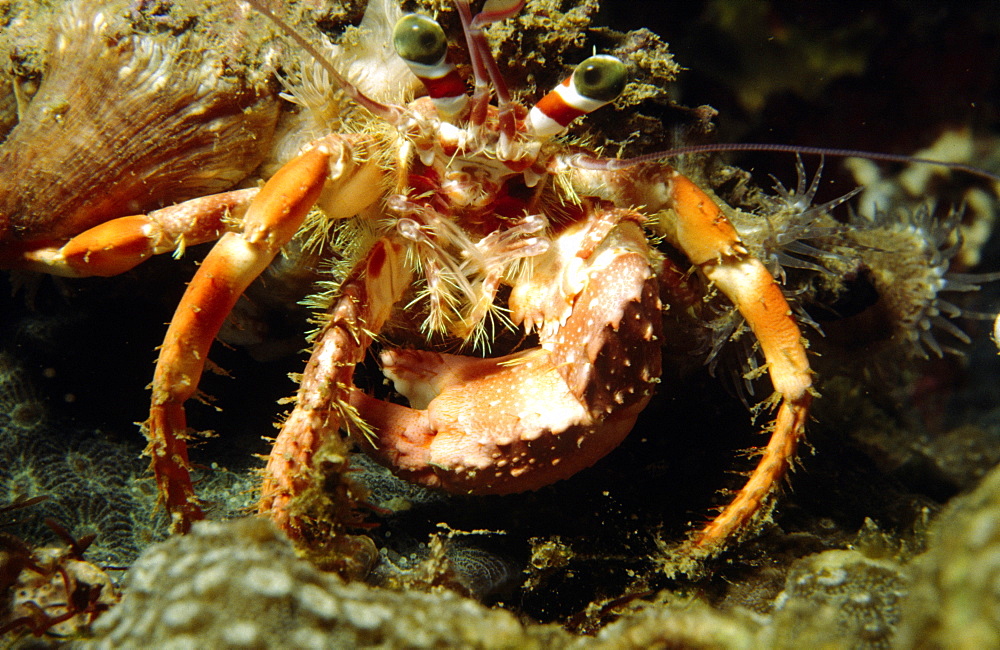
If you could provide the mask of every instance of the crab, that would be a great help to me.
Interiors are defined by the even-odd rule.
[[[794,460],[813,398],[812,376],[801,331],[775,276],[750,251],[714,200],[693,181],[660,160],[606,158],[560,137],[572,121],[613,102],[626,84],[625,64],[606,54],[581,62],[567,79],[529,108],[512,97],[482,28],[520,13],[526,0],[488,0],[475,15],[467,0],[452,0],[461,20],[473,86],[471,94],[449,57],[447,37],[437,21],[415,13],[400,16],[393,33],[394,46],[427,93],[411,102],[376,101],[328,64],[324,70],[352,108],[356,123],[313,141],[260,187],[198,198],[161,211],[109,220],[65,242],[5,249],[6,264],[71,275],[120,273],[150,256],[215,239],[170,321],[154,372],[149,419],[143,424],[159,492],[176,531],[183,532],[204,515],[191,481],[185,402],[196,395],[211,345],[241,294],[297,236],[336,242],[342,271],[329,292],[292,408],[275,440],[264,473],[258,509],[294,538],[307,538],[311,522],[297,502],[316,480],[315,456],[345,429],[358,445],[402,477],[424,485],[462,494],[507,494],[534,490],[578,473],[612,451],[630,431],[655,392],[661,372],[664,309],[684,310],[700,300],[693,288],[705,283],[725,296],[749,325],[763,354],[774,392],[765,404],[774,410],[769,440],[745,485],[708,524],[693,533],[686,550],[693,555],[712,555],[760,520]],[[408,405],[377,397],[355,386],[355,373],[377,341],[381,370]],[[384,333],[418,323],[423,340],[393,348]],[[507,326],[524,342],[503,350],[495,330]],[[249,4],[278,24],[281,19],[255,0]]]

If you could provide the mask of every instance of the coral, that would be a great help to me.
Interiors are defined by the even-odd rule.
[[[623,648],[720,648],[738,650],[762,647],[762,621],[746,612],[721,612],[700,601],[691,601],[686,603],[657,607],[648,607],[638,613],[622,619],[604,628],[593,641],[585,638],[578,639],[571,647],[576,648],[618,649]]]
[[[737,181],[737,189],[726,194],[743,209],[733,208],[729,217],[737,224],[748,246],[769,261],[770,271],[787,280],[786,291],[795,296],[801,320],[826,334],[818,343],[850,352],[866,347],[899,353],[885,355],[888,365],[909,358],[961,354],[954,342],[969,344],[969,336],[953,321],[970,313],[961,306],[965,294],[977,292],[982,284],[999,280],[1000,275],[959,273],[951,270],[961,247],[962,209],[936,210],[931,200],[891,200],[872,212],[851,213],[848,224],[841,223],[832,210],[862,192],[860,187],[828,202],[813,205],[822,181],[822,163],[810,183],[801,159],[797,162],[798,183],[794,190],[786,189],[779,180],[774,187],[777,196],[770,196],[747,185],[745,173],[732,167],[719,170],[706,181],[719,185]],[[948,335],[939,342],[937,333]],[[840,365],[844,353],[835,360]]]
[[[870,221],[879,221],[881,213],[891,206],[896,210],[905,206],[912,211],[924,206],[928,196],[936,195],[936,187],[947,183],[952,172],[940,166],[912,163],[896,175],[883,174],[874,162],[860,158],[851,158],[844,163],[863,190],[858,199],[857,213]],[[997,220],[997,209],[994,193],[979,187],[967,187],[958,195],[948,197],[953,204],[963,206],[961,236],[955,257],[962,269],[974,266],[982,262],[982,250],[985,246]],[[981,164],[982,149],[995,148],[996,142],[977,143],[970,128],[946,129],[931,146],[914,154],[918,158],[974,165]]]
[[[96,617],[118,601],[119,596],[110,578],[103,570],[81,558],[81,552],[85,545],[71,539],[65,540],[69,547],[32,549],[16,538],[6,535],[0,538],[0,572],[6,592],[0,600],[0,626],[7,634],[2,639],[9,642],[29,630],[36,636],[45,635],[48,639],[78,635],[86,631]],[[26,646],[22,641],[17,647]]]
[[[526,628],[509,612],[488,609],[446,591],[438,594],[404,593],[345,583],[297,558],[290,544],[264,519],[253,518],[224,523],[197,522],[189,534],[151,547],[135,564],[126,581],[123,602],[97,623],[93,641],[80,647],[287,647],[310,648],[349,647],[410,647],[526,648],[564,645],[567,637],[554,627]]]
[[[7,436],[29,439],[34,431],[45,428],[45,410],[40,395],[26,378],[23,369],[13,356],[0,350],[0,428],[12,431]]]
[[[0,349],[0,457],[6,460],[0,464],[0,506],[35,497],[47,497],[23,511],[8,514],[5,530],[35,545],[56,541],[43,519],[52,518],[76,537],[92,534],[97,536],[87,553],[88,560],[106,566],[127,567],[149,543],[163,538],[166,523],[164,513],[156,508],[156,494],[151,479],[145,478],[146,464],[139,456],[141,446],[114,443],[98,431],[78,431],[54,416],[16,356]],[[249,489],[251,478],[222,470],[200,472],[202,486],[214,517],[232,516],[246,510],[251,500]]]
[[[963,425],[935,436],[917,448],[932,470],[944,480],[961,489],[969,489],[977,485],[990,470],[1000,464],[1000,430],[986,422],[982,425]]]
[[[419,485],[402,480],[364,454],[353,454],[351,458],[351,468],[357,472],[355,479],[370,492],[369,502],[379,507],[395,512],[408,510],[418,504],[442,503],[447,497],[442,493],[431,490]]]
[[[770,646],[791,648],[807,646],[820,647],[889,648],[900,614],[900,604],[906,593],[906,582],[900,566],[888,561],[871,559],[854,550],[832,550],[802,558],[793,564],[786,580],[785,590],[777,598],[771,625]]]
[[[448,507],[448,495],[402,480],[364,454],[351,454],[351,468],[354,480],[369,491],[367,502],[385,510],[386,517],[378,531],[371,531],[379,544],[379,559],[367,581],[380,586],[429,590],[443,586],[480,601],[489,600],[510,590],[521,577],[519,567],[512,559],[481,546],[484,539],[497,531],[478,530],[467,533],[450,529],[443,523],[437,527],[447,529],[446,534],[432,534],[428,542],[415,542],[411,531],[407,530],[407,512],[414,508]]]
[[[972,493],[955,499],[934,523],[928,552],[913,561],[911,595],[904,605],[897,647],[914,648],[977,648],[1000,647],[1000,465],[992,470]]]
[[[421,544],[407,555],[402,555],[387,547],[380,548],[380,560],[367,580],[375,584],[399,589],[408,588],[423,590],[432,590],[443,586],[460,594],[482,601],[509,590],[519,581],[521,576],[516,564],[511,560],[474,545],[474,543],[457,541],[452,537],[433,536],[429,544]]]
[[[113,444],[94,432],[81,432],[67,441],[57,427],[36,427],[28,436],[18,437],[16,428],[3,426],[0,438],[0,454],[9,461],[0,465],[0,497],[5,505],[23,498],[48,497],[17,516],[19,524],[10,530],[33,543],[52,541],[51,533],[42,523],[47,516],[53,518],[77,536],[95,533],[99,535],[88,556],[94,561],[113,566],[125,566],[135,558],[144,545],[134,537],[139,531],[164,525],[154,515],[155,500],[136,499],[129,486],[142,474],[145,468],[136,450]]]

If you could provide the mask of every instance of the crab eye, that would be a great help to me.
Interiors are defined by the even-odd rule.
[[[438,23],[429,17],[417,14],[406,14],[396,24],[393,34],[393,45],[398,55],[406,61],[426,65],[433,65],[441,61],[447,50],[447,41],[444,31]]]
[[[609,55],[595,55],[581,62],[575,69],[573,75],[573,83],[576,90],[580,95],[586,98],[606,103],[612,101],[619,96],[624,89],[627,81],[627,72],[625,64],[617,58]]]

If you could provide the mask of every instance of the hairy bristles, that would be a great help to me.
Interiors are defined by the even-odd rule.
[[[502,306],[497,303],[496,296],[500,286],[525,272],[523,261],[548,250],[547,221],[539,215],[530,215],[502,230],[497,230],[476,241],[450,219],[428,207],[397,197],[393,201],[394,211],[410,216],[396,220],[396,232],[410,244],[407,250],[406,263],[424,281],[407,308],[413,308],[425,302],[426,316],[420,328],[428,338],[442,334],[458,337],[476,349],[485,349],[495,333],[496,328],[512,326]]]
[[[269,20],[283,33],[294,41],[300,48],[306,52],[320,65],[324,68],[331,79],[349,96],[358,104],[366,109],[372,114],[379,117],[389,123],[395,124],[399,122],[402,112],[399,106],[381,103],[370,98],[360,91],[344,77],[322,52],[268,7],[260,0],[243,0]]]

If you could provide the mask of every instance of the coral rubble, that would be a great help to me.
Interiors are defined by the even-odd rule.
[[[990,472],[976,489],[969,494],[955,499],[939,517],[931,534],[930,549],[912,563],[910,595],[904,605],[897,648],[983,648],[1000,646],[1000,465]]]
[[[554,627],[524,628],[510,612],[489,609],[448,592],[427,594],[376,589],[358,583],[346,584],[297,557],[288,541],[278,534],[269,521],[254,518],[225,523],[197,522],[190,535],[174,538],[150,548],[133,567],[124,587],[126,595],[121,604],[96,625],[94,640],[79,647],[286,647],[309,648],[351,647],[400,647],[538,648],[564,644],[567,635]]]

